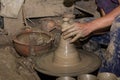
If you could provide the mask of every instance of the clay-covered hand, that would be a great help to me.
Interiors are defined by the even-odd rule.
[[[88,35],[93,31],[92,26],[92,24],[86,23],[81,23],[75,22],[74,24],[70,26],[63,29],[62,30],[64,38],[65,39],[72,37],[72,40],[69,42],[75,42],[78,38],[82,38]]]

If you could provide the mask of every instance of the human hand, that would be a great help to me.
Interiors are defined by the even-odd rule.
[[[75,42],[78,38],[82,38],[87,36],[88,35],[93,31],[92,24],[88,23],[79,23],[77,22],[75,23],[69,27],[67,27],[63,29],[62,30],[64,38],[65,39],[72,37],[73,37],[71,41],[69,42]]]

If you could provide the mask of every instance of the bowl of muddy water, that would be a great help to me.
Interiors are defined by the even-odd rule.
[[[41,54],[46,53],[50,51],[52,47],[53,38],[51,33],[46,32],[42,31],[38,31],[40,32],[24,32],[18,34],[18,36],[17,34],[13,40],[13,44],[16,50],[19,54],[23,56],[38,55],[43,55]]]

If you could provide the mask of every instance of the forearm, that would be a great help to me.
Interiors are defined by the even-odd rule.
[[[107,27],[111,25],[114,20],[116,16],[120,14],[120,6],[118,6],[118,7],[113,10],[113,11],[106,15],[102,17],[92,21],[93,22],[87,23],[89,24],[93,24],[93,29],[94,31],[99,29]]]

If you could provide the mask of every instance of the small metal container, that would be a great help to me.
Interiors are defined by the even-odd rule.
[[[89,74],[81,74],[83,75],[79,75],[77,78],[77,80],[98,80],[96,76]]]
[[[76,80],[72,77],[66,76],[62,77],[60,77],[55,80]]]
[[[103,73],[98,73],[97,78],[100,80],[118,80],[116,75],[112,73],[106,72],[101,72]]]

